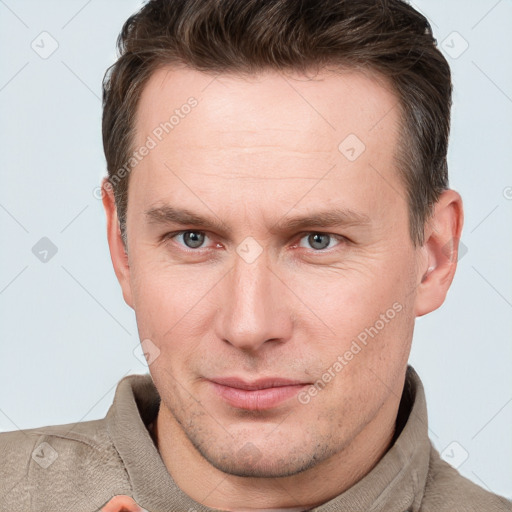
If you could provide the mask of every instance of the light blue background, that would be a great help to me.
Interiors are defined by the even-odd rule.
[[[115,40],[124,20],[142,4],[133,0],[46,1],[0,0],[0,107],[1,163],[0,214],[2,248],[0,266],[1,343],[0,348],[0,431],[102,418],[111,404],[116,383],[127,373],[146,373],[147,369],[133,353],[139,342],[134,314],[123,300],[108,251],[102,203],[92,194],[106,170],[101,141],[101,81],[104,71],[115,60]],[[432,441],[441,452],[455,440],[455,458],[469,457],[459,468],[461,473],[485,488],[512,498],[512,170],[512,2],[508,0],[421,0],[415,5],[427,15],[452,67],[455,90],[449,162],[452,186],[464,196],[466,218],[462,241],[467,248],[444,307],[417,322],[411,361],[423,380],[426,390]],[[35,257],[31,248],[45,235],[59,248],[57,254],[45,264]],[[46,37],[45,49],[51,48],[51,39],[39,34],[46,30],[58,44],[58,49],[45,60],[30,47]]]

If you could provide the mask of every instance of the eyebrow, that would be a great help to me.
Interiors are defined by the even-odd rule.
[[[269,230],[271,233],[284,232],[310,227],[322,228],[361,225],[367,225],[371,223],[371,219],[364,213],[342,208],[331,208],[331,209],[310,214],[306,214],[290,218],[284,217],[274,224]],[[205,217],[187,209],[174,207],[170,205],[157,206],[144,211],[147,221],[151,224],[161,225],[174,224],[198,227],[208,230],[220,232],[230,232],[229,228],[225,223],[218,219]]]

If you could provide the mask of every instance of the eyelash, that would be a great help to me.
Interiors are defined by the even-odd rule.
[[[329,249],[311,249],[312,252],[321,254],[328,253],[339,245],[343,244],[349,241],[347,238],[342,235],[318,231],[309,231],[300,233],[296,236],[300,236],[299,241],[305,237],[314,234],[323,235],[327,235],[334,239],[338,240],[338,245],[333,248]],[[165,234],[162,238],[164,242],[168,242],[177,237],[183,234],[188,233],[200,233],[204,234],[208,236],[205,231],[195,230],[182,230],[180,231],[172,232]],[[205,249],[202,247],[195,249],[188,248],[180,244],[183,251],[191,253],[199,253],[201,249]]]

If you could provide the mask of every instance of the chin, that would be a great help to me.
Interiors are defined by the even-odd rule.
[[[276,478],[293,476],[312,468],[335,453],[333,446],[317,444],[314,448],[305,449],[303,444],[295,446],[283,443],[280,448],[286,448],[286,452],[272,445],[260,450],[256,445],[249,441],[236,451],[232,451],[234,446],[215,449],[211,444],[206,450],[203,446],[194,444],[201,456],[217,469],[227,474],[240,477],[253,478]]]

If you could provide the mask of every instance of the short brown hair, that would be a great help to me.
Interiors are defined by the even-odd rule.
[[[446,60],[438,49],[428,20],[404,1],[398,0],[151,0],[126,21],[118,38],[119,59],[106,72],[103,82],[103,141],[110,184],[113,188],[122,237],[126,248],[126,213],[129,174],[124,167],[132,152],[135,114],[143,87],[156,69],[166,65],[179,64],[204,72],[256,73],[265,70],[294,70],[303,72],[332,64],[352,68],[365,68],[376,72],[390,81],[401,106],[401,141],[396,155],[398,169],[406,189],[409,208],[410,236],[416,246],[424,244],[424,227],[442,191],[448,187],[447,156],[452,88],[450,69]]]

